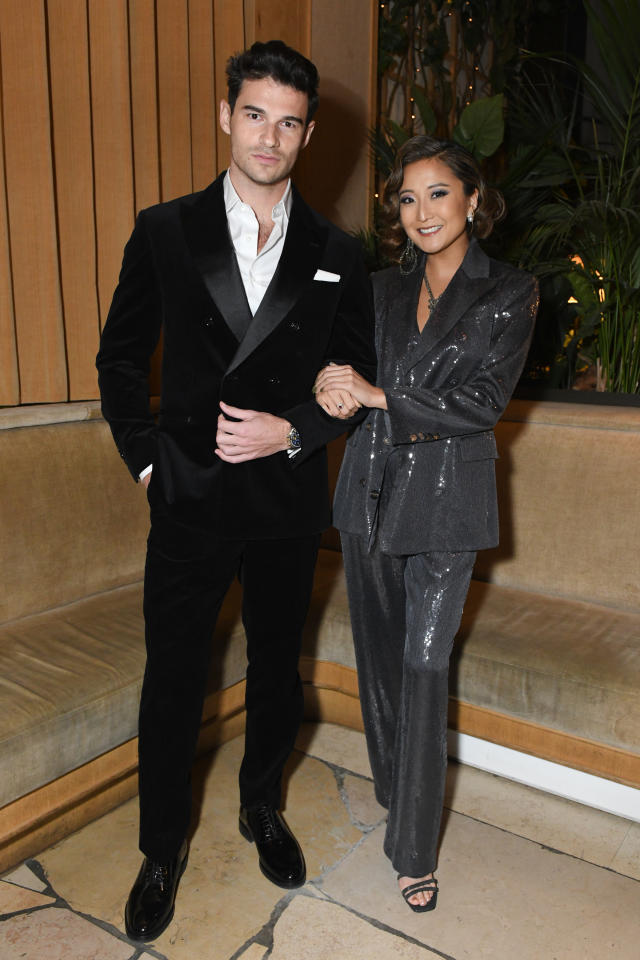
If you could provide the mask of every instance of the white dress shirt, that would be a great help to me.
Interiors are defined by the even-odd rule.
[[[272,210],[271,217],[274,225],[265,244],[258,253],[259,222],[251,206],[240,199],[232,183],[228,170],[223,181],[224,200],[230,236],[235,252],[240,272],[252,315],[256,313],[277,267],[283,249],[290,216],[292,202],[291,181],[288,181],[282,197]]]

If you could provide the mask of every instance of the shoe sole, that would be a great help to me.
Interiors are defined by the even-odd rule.
[[[302,879],[289,882],[285,882],[271,875],[259,858],[259,867],[264,876],[272,883],[282,889],[293,889],[304,886],[306,882],[306,869]],[[254,839],[249,828],[239,818],[239,831],[244,838],[250,843],[254,843]]]

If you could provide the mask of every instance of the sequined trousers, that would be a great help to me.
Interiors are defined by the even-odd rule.
[[[391,556],[374,547],[369,553],[365,542],[357,536],[341,533],[363,718],[377,801],[389,811],[383,849],[400,875],[420,878],[435,869],[444,795],[447,760],[447,718],[449,659],[460,622],[476,555],[473,550],[453,553],[435,552],[406,556]]]

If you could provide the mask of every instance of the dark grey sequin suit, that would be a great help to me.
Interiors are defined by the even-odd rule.
[[[495,546],[499,540],[494,461],[497,454],[493,429],[508,402],[526,359],[538,302],[537,284],[531,275],[489,258],[473,240],[462,264],[444,292],[421,335],[415,318],[426,259],[407,277],[395,267],[373,275],[377,327],[378,385],[384,389],[389,411],[372,410],[348,441],[334,501],[334,523],[341,530],[365,728],[378,800],[390,810],[384,848],[399,874],[417,877],[434,870],[444,790],[449,657],[460,619],[477,550]]]

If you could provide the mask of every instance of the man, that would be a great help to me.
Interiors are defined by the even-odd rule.
[[[330,523],[325,443],[345,430],[345,421],[331,419],[313,399],[312,386],[319,368],[332,361],[350,363],[371,380],[375,363],[369,286],[356,242],[308,208],[288,179],[300,151],[310,140],[317,100],[317,70],[305,57],[276,40],[232,57],[227,66],[229,99],[220,104],[220,125],[231,141],[230,169],[201,192],[141,211],[125,251],[123,265],[97,358],[103,409],[119,450],[134,478],[146,484],[151,516],[144,595],[147,656],[139,719],[140,846],[145,858],[124,910],[127,934],[137,940],[155,939],[172,920],[178,881],[186,865],[191,796],[189,779],[201,716],[213,628],[226,591],[237,573],[243,585],[243,617],[248,653],[245,752],[240,771],[240,832],[257,846],[261,871],[277,885],[290,889],[305,883],[305,863],[300,847],[280,815],[282,770],[293,746],[302,714],[302,690],[297,668],[302,630],[308,607],[320,532]],[[163,330],[162,397],[158,423],[150,416],[147,381],[149,359]],[[349,395],[333,396],[334,410],[357,413]]]

